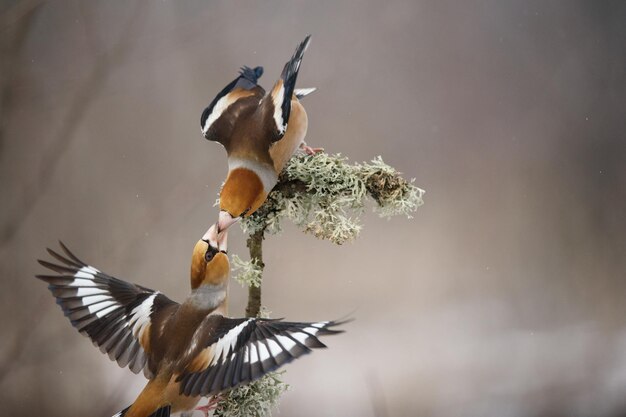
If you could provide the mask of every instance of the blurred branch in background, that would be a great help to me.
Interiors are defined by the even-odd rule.
[[[75,139],[75,133],[85,115],[103,87],[111,71],[122,63],[132,48],[133,40],[137,38],[136,33],[140,30],[142,18],[145,13],[144,3],[136,2],[124,28],[121,32],[117,41],[110,51],[100,54],[95,57],[93,66],[85,81],[76,93],[69,105],[60,127],[52,136],[51,144],[47,149],[41,162],[31,178],[26,179],[26,183],[21,197],[11,211],[0,235],[0,246],[7,245],[24,224],[36,206],[40,198],[49,186],[61,159]],[[95,46],[98,44],[94,30],[86,23],[85,30],[89,45]],[[30,24],[23,28],[25,38]]]
[[[389,417],[387,402],[384,387],[381,383],[379,375],[375,370],[371,370],[366,376],[365,380],[366,380],[373,411],[373,415],[376,417]]]

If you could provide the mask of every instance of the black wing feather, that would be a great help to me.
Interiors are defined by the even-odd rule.
[[[263,68],[259,66],[252,69],[246,66],[240,68],[239,76],[231,82],[219,92],[207,107],[203,111],[201,115],[201,129],[205,138],[209,140],[221,142],[222,144],[226,141],[232,127],[233,120],[229,119],[228,115],[220,116],[209,125],[207,125],[207,121],[215,109],[215,107],[220,100],[229,94],[234,90],[239,88],[247,90],[252,90],[256,89],[256,95],[259,100],[266,93],[257,83],[263,72]]]
[[[39,260],[41,265],[55,272],[59,275],[37,275],[38,278],[48,283],[51,292],[74,327],[82,334],[90,338],[94,344],[122,367],[129,366],[132,371],[137,373],[143,369],[149,376],[149,371],[144,368],[146,361],[146,353],[140,343],[140,336],[150,321],[153,310],[164,306],[176,304],[161,294],[150,289],[123,281],[108,275],[86,264],[73,254],[63,243],[59,242],[65,256],[48,248],[48,252],[59,264]]]
[[[179,378],[182,394],[194,396],[198,395],[210,396],[244,383],[250,382],[309,352],[315,348],[326,347],[318,340],[317,335],[340,333],[332,328],[344,322],[294,323],[263,319],[230,319],[217,315],[207,317],[206,323],[213,331],[205,336],[203,346],[214,352],[214,356],[206,368],[199,371],[182,373]]]

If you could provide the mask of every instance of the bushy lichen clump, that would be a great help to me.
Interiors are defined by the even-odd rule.
[[[242,385],[224,394],[215,411],[213,416],[226,417],[263,417],[269,415],[272,408],[277,407],[281,394],[289,389],[289,385],[281,381],[280,377],[284,372],[272,372],[249,384]]]
[[[319,153],[313,156],[303,155],[294,156],[280,176],[278,184],[270,194],[264,205],[251,216],[241,222],[244,231],[250,234],[260,230],[275,234],[281,230],[280,224],[283,218],[288,218],[304,231],[337,244],[342,244],[356,238],[361,229],[359,216],[363,212],[367,194],[378,204],[374,210],[384,217],[403,214],[409,217],[423,202],[422,198],[424,191],[402,177],[395,169],[384,163],[380,156],[368,163],[350,164],[344,156]]]
[[[260,287],[262,280],[262,268],[257,264],[256,260],[245,261],[236,255],[231,255],[231,262],[233,266],[232,270],[238,274],[233,277],[238,282],[243,286],[254,287]]]

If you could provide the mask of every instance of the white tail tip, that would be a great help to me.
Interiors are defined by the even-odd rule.
[[[303,88],[299,89],[295,89],[294,92],[297,98],[300,99],[312,93],[318,89],[316,88]]]

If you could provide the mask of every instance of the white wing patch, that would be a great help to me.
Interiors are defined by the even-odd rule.
[[[218,360],[221,364],[234,350],[238,337],[241,332],[253,319],[248,319],[230,330],[211,347],[211,350],[215,350],[214,351],[213,357],[210,365],[218,364]]]
[[[258,345],[259,357],[260,361],[263,361],[269,358],[270,357],[270,353],[264,343],[260,342],[256,344]]]
[[[138,306],[133,309],[131,313],[131,317],[128,324],[132,327],[133,334],[136,336],[140,335],[144,328],[150,321],[150,316],[152,312],[152,308],[154,300],[159,293],[160,292],[156,292],[147,298]]]
[[[282,105],[284,97],[284,85],[281,85],[277,95],[273,97],[274,112],[273,117],[275,121],[277,129],[281,135],[285,132],[287,126],[283,119],[282,109]]]
[[[304,328],[303,331],[311,335],[315,336],[316,334],[319,330],[319,328],[313,327],[306,327],[308,328]]]
[[[271,339],[267,339],[266,341],[268,345],[270,352],[271,356],[276,356],[284,351],[283,350],[283,349],[275,340]]]
[[[232,98],[227,94],[219,99],[213,108],[203,127],[202,128],[202,132],[204,136],[211,126],[233,102]]]
[[[312,88],[305,88],[295,89],[294,92],[298,99],[302,98],[316,91],[318,89],[314,87]]]
[[[111,306],[97,312],[96,315],[99,318],[101,318],[112,312],[116,310],[121,307],[120,306],[116,304]]]
[[[93,288],[93,285],[89,286],[80,286],[76,294],[77,297],[84,297],[94,295],[103,294],[107,294],[107,290],[100,288]],[[90,281],[88,281],[92,283],[94,282]]]
[[[310,335],[302,332],[295,332],[297,333],[292,333],[291,335],[294,339],[303,344],[304,344],[306,340],[310,337]]]
[[[275,337],[284,348],[285,350],[289,351],[297,344],[292,339],[286,336],[280,335],[276,335]]]
[[[93,286],[96,284],[92,280],[94,279],[96,274],[100,271],[90,266],[83,267],[74,274],[75,280],[68,284],[71,286]],[[82,282],[78,283],[76,281],[84,281],[87,280],[88,284]]]
[[[248,346],[246,345],[244,348],[244,363],[250,363],[250,350]]]
[[[253,364],[257,362],[258,362],[259,358],[257,351],[256,345],[255,344],[251,344],[249,345],[250,349],[250,363]]]

